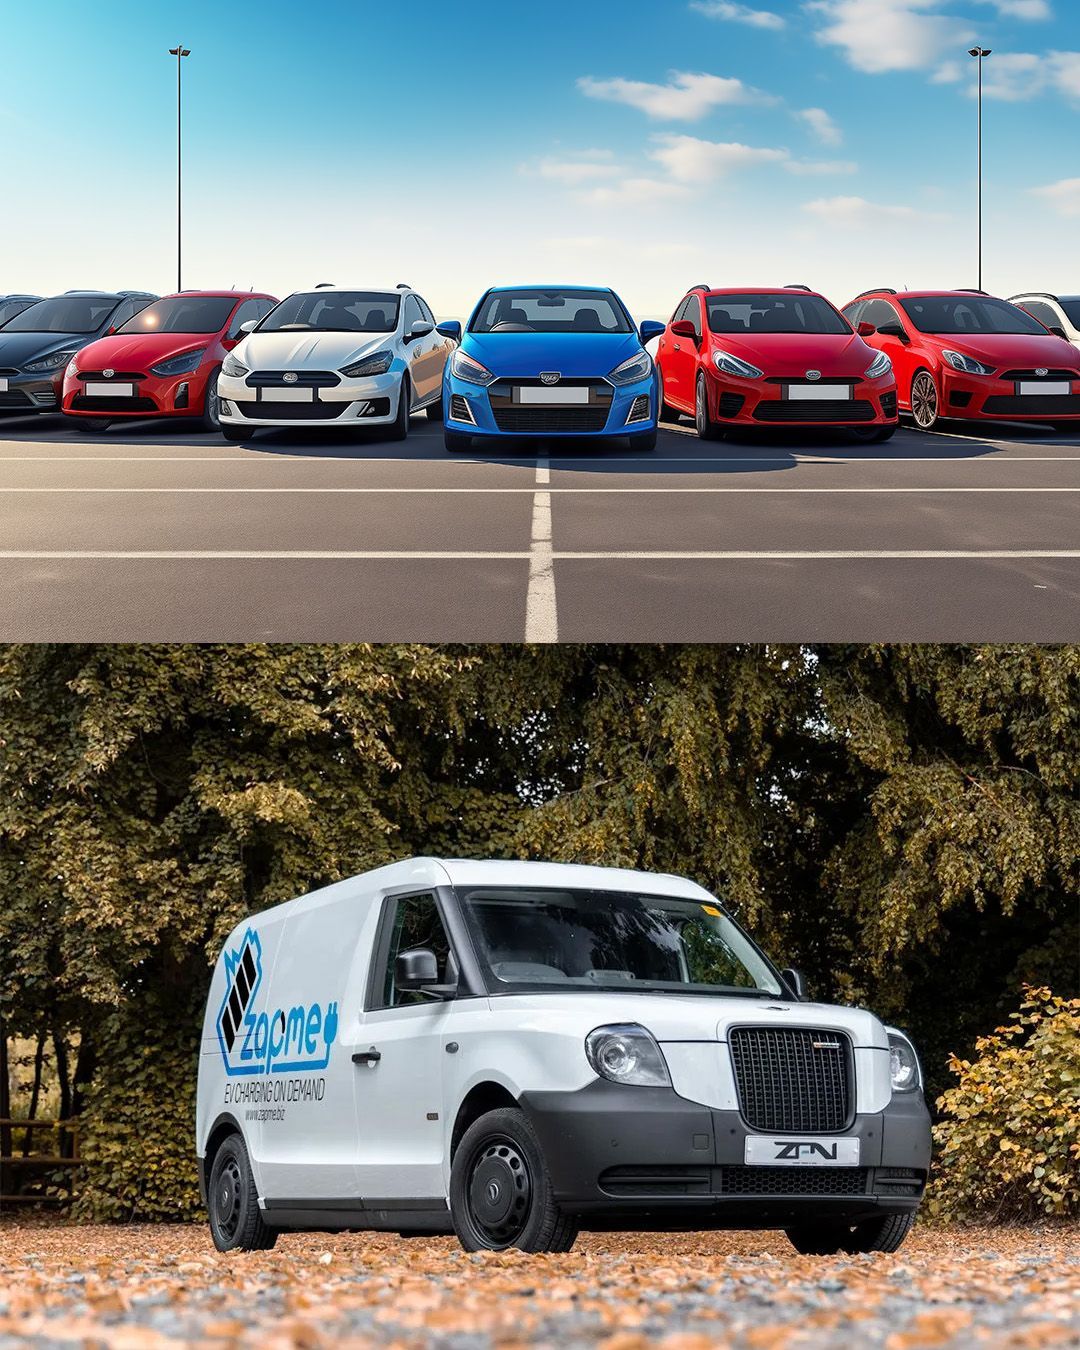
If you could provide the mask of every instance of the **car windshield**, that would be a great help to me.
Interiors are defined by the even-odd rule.
[[[1043,325],[1016,306],[1004,301],[972,295],[948,295],[920,297],[895,297],[919,331],[935,334],[1026,334],[1047,336]]]
[[[203,296],[175,296],[162,299],[146,307],[117,330],[119,334],[156,333],[207,334],[215,333],[223,329],[236,302],[235,297]]]
[[[28,307],[5,325],[5,331],[83,334],[96,332],[105,322],[118,303],[116,297],[81,297],[62,296],[40,301]]]
[[[469,328],[473,333],[559,333],[624,334],[632,332],[632,325],[621,304],[610,291],[596,290],[521,289],[491,292],[486,298]]]
[[[297,293],[282,301],[259,325],[258,331],[267,332],[295,330],[339,332],[390,333],[397,328],[400,297],[393,293],[375,292],[316,291],[311,293]]]
[[[0,328],[14,317],[27,308],[32,302],[25,300],[13,300],[5,302],[0,302]]]
[[[765,294],[707,296],[708,325],[712,332],[733,334],[770,333],[850,334],[850,324],[826,301],[817,295]]]
[[[781,985],[772,967],[750,940],[717,905],[691,900],[603,890],[462,887],[458,891],[493,992],[525,991],[543,987],[566,989],[781,995]]]
[[[1080,328],[1080,298],[1066,298],[1059,302],[1063,310],[1074,328]]]

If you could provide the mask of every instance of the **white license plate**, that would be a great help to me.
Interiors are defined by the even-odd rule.
[[[110,381],[106,383],[100,382],[86,382],[84,393],[88,397],[132,397],[135,393],[135,385],[131,383],[118,383]]]
[[[785,387],[786,398],[793,400],[825,400],[836,399],[845,400],[851,397],[851,385],[792,384]]]
[[[520,403],[543,404],[584,404],[589,402],[589,388],[582,386],[558,387],[524,386],[515,388],[515,401]]]
[[[0,377],[0,392],[8,392],[8,377]]]
[[[745,1140],[744,1162],[749,1165],[808,1167],[819,1166],[859,1166],[859,1139],[848,1137],[811,1138],[795,1136],[747,1136]]]
[[[314,389],[308,388],[263,387],[261,397],[261,402],[275,402],[310,403],[314,402]]]
[[[1071,386],[1069,382],[1039,381],[1041,382],[1019,382],[1017,387],[1019,395],[1067,395],[1071,393]]]

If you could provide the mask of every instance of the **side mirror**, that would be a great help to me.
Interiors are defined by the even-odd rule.
[[[648,320],[643,320],[639,327],[639,336],[643,346],[652,340],[662,335],[665,330],[665,325],[656,321]]]
[[[439,985],[438,980],[438,964],[435,956],[429,949],[414,949],[398,954],[395,963],[395,984],[398,989],[423,992],[437,998],[451,998],[457,993],[457,985]]]
[[[449,320],[436,325],[436,332],[442,336],[450,338],[455,341],[460,342],[462,334],[462,326],[460,322],[455,320]]]
[[[107,331],[106,336],[111,336],[116,334],[117,330],[116,325],[111,325]]]
[[[1056,325],[1050,325],[1049,328],[1050,333],[1062,339],[1068,340],[1067,335],[1064,330],[1064,329]]]
[[[856,331],[859,336],[865,338],[874,335],[878,330],[875,325],[866,321],[861,321],[857,326]]]
[[[425,320],[421,320],[414,323],[405,336],[407,341],[409,341],[426,336],[432,332],[434,328],[433,324]]]
[[[877,333],[882,336],[891,337],[906,345],[910,345],[910,339],[901,324],[897,323],[890,323],[877,326]]]
[[[793,968],[785,968],[780,973],[798,1001],[806,1001],[808,996],[805,978],[800,970]]]
[[[688,320],[678,320],[671,325],[671,331],[674,336],[683,337],[697,341],[697,334],[694,325]]]
[[[248,320],[241,324],[238,331],[238,337],[242,337],[252,332],[260,320],[254,319]]]

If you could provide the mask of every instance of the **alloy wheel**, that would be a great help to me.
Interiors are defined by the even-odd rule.
[[[923,429],[930,429],[937,419],[938,411],[937,391],[932,378],[927,372],[920,372],[913,381],[911,396],[912,415],[917,425]]]

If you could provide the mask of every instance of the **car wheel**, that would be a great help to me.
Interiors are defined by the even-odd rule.
[[[933,430],[939,420],[938,405],[938,394],[934,380],[929,371],[924,369],[917,372],[913,379],[911,389],[911,410],[914,421],[921,430],[928,431]]]
[[[221,429],[220,410],[220,400],[217,390],[217,381],[220,368],[215,368],[208,377],[204,399],[204,407],[201,421],[204,430],[213,432]]]
[[[654,427],[649,431],[630,434],[627,439],[629,449],[633,451],[649,452],[655,450],[658,439],[658,430]]]
[[[894,424],[889,426],[863,427],[849,429],[849,434],[854,441],[865,444],[878,443],[889,440],[896,432],[898,426]]]
[[[402,441],[407,438],[409,431],[411,411],[411,389],[407,376],[402,376],[399,392],[399,398],[397,415],[390,429],[389,439],[395,441]]]
[[[707,389],[704,375],[699,373],[696,387],[695,406],[695,425],[698,437],[705,440],[713,440],[720,439],[723,434],[723,429],[713,422],[708,407]]]
[[[452,452],[466,452],[472,449],[473,438],[469,435],[450,430],[444,429],[444,445],[446,450]]]
[[[249,434],[245,428],[221,423],[219,429],[226,440],[232,442],[240,442],[249,439]]]
[[[840,1252],[859,1253],[875,1251],[892,1252],[898,1250],[916,1222],[914,1213],[888,1215],[853,1225],[825,1223],[788,1228],[785,1232],[795,1249],[802,1254],[817,1255],[833,1255]]]
[[[82,434],[100,434],[106,431],[112,424],[111,419],[100,417],[85,418],[81,417],[70,419]]]
[[[444,415],[442,397],[440,393],[440,397],[435,402],[428,405],[426,409],[426,415],[429,420],[440,422],[444,421]]]
[[[263,1220],[245,1144],[239,1134],[230,1134],[219,1147],[212,1166],[207,1191],[207,1200],[212,1239],[218,1251],[241,1250],[248,1251],[266,1250],[274,1246],[278,1232],[268,1227]]]
[[[531,1253],[569,1251],[577,1236],[577,1224],[561,1212],[554,1198],[550,1177],[537,1137],[523,1113],[516,1108],[499,1108],[482,1116],[467,1129],[456,1151],[451,1168],[450,1193],[451,1217],[459,1240],[466,1251],[516,1249]]]

